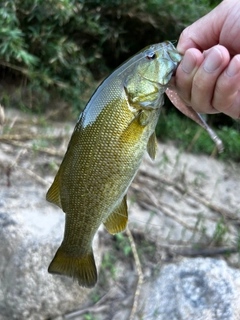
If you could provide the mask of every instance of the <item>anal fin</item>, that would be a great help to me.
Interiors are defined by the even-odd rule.
[[[128,215],[127,204],[126,195],[125,195],[120,203],[114,210],[107,218],[103,223],[107,230],[110,234],[115,234],[124,231],[124,230],[126,227],[128,220]]]
[[[52,184],[48,191],[46,195],[46,200],[62,208],[61,203],[59,191],[59,171],[58,171],[53,183]]]

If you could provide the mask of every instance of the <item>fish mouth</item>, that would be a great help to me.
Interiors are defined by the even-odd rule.
[[[174,77],[176,74],[177,69],[180,63],[178,63],[174,71],[173,72],[171,77]]]
[[[175,67],[172,72],[170,79],[168,83],[169,84],[176,75],[177,69],[180,64],[181,60],[179,62],[175,63]]]

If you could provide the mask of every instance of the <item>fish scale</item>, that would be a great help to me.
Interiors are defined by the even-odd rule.
[[[97,280],[97,273],[92,250],[92,240],[102,222],[111,234],[125,230],[128,219],[126,192],[138,169],[148,145],[152,158],[154,157],[156,144],[155,139],[150,139],[154,132],[163,101],[164,84],[169,81],[181,58],[171,43],[167,42],[150,46],[130,59],[111,74],[97,89],[80,116],[69,143],[68,148],[54,181],[47,194],[47,200],[61,207],[66,215],[64,238],[49,267],[49,272],[66,275],[78,280],[79,284],[86,287],[93,287]],[[169,54],[170,51],[176,54],[175,62]],[[148,59],[149,51],[154,58]],[[162,71],[159,77],[159,67]],[[164,73],[162,68],[167,69]]]
[[[69,276],[77,280],[81,286],[92,287],[97,283],[97,272],[92,249],[93,237],[102,223],[111,234],[123,231],[128,221],[127,198],[127,191],[139,167],[146,149],[153,160],[156,153],[156,145],[155,129],[163,102],[163,94],[182,57],[170,42],[165,42],[147,47],[128,60],[118,68],[100,85],[91,98],[80,116],[69,143],[68,148],[53,183],[47,193],[47,200],[59,206],[65,213],[65,228],[63,240],[49,267],[48,272]],[[173,98],[177,101],[176,95],[172,94]]]

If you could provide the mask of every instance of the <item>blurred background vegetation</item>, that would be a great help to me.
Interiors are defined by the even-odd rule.
[[[177,41],[182,30],[187,26],[208,12],[220,2],[220,0],[104,0],[1,0],[0,13],[0,103],[5,107],[9,106],[22,109],[27,112],[42,112],[61,109],[79,113],[83,108],[96,87],[115,68],[126,59],[147,45],[167,40]],[[197,143],[193,144],[192,151],[210,150],[206,152],[212,152],[213,146],[210,141],[199,128],[186,119],[167,101],[157,128],[158,135],[161,140],[172,139],[188,147],[194,136]],[[215,127],[223,140],[227,150],[233,150],[232,156],[236,162],[240,160],[239,124],[226,115],[208,116],[208,122]]]

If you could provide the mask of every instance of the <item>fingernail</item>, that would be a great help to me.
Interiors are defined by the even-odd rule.
[[[181,64],[182,70],[186,73],[190,74],[194,69],[196,65],[196,60],[195,56],[191,53],[187,51],[186,52],[184,56]]]
[[[220,51],[215,47],[211,49],[209,53],[207,52],[205,52],[205,54],[207,53],[204,63],[203,67],[206,72],[211,73],[218,69],[220,66],[222,62],[222,55]]]
[[[233,77],[238,73],[240,72],[240,55],[236,56],[231,60],[231,61],[226,71],[226,72],[229,77]]]

